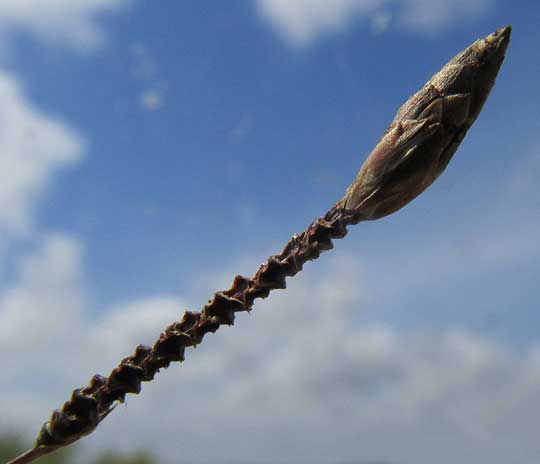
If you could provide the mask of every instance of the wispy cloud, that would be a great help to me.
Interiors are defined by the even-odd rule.
[[[406,28],[423,32],[441,29],[460,19],[479,16],[485,13],[495,0],[459,0],[451,2],[444,0],[337,0],[333,1],[317,0],[256,0],[260,14],[290,43],[295,46],[306,46],[321,37],[344,31],[353,24],[360,21],[369,21],[373,33],[382,33],[388,26],[391,18],[395,18],[395,22]]]
[[[0,249],[5,246],[7,232],[20,234],[29,230],[32,222],[31,215],[36,203],[49,184],[52,177],[59,168],[80,160],[86,147],[83,137],[63,121],[38,109],[26,97],[18,76],[0,68],[0,143],[2,150],[0,157],[0,170],[3,176],[0,186],[0,232],[3,236],[0,242]],[[132,0],[58,0],[46,2],[39,0],[2,0],[0,4],[0,40],[8,45],[14,32],[24,32],[43,42],[85,50],[102,44],[105,35],[98,19],[103,15],[128,5]]]
[[[56,171],[60,168],[81,159],[84,149],[84,141],[80,135],[64,123],[41,111],[28,101],[16,78],[0,70],[0,144],[2,151],[0,158],[0,171],[2,175],[0,186],[0,233],[21,233],[27,231],[31,225],[31,215],[36,203]]]
[[[2,31],[0,35],[5,41],[7,33],[15,31],[28,33],[42,41],[83,49],[95,48],[103,43],[105,34],[98,20],[100,16],[116,10],[129,4],[132,0],[58,0],[45,2],[41,0],[1,0],[0,5],[0,27]]]
[[[149,111],[155,111],[163,107],[165,103],[167,84],[163,79],[156,59],[154,55],[148,47],[141,43],[136,43],[131,50],[134,62],[133,71],[133,75],[145,86],[145,90],[140,94],[140,103],[143,108]]]
[[[392,16],[389,12],[383,10],[374,14],[371,19],[371,30],[373,34],[377,35],[381,34],[387,30],[391,22]]]
[[[26,420],[39,423],[36,413],[45,414],[45,403],[56,400],[75,384],[87,382],[91,370],[107,370],[122,356],[130,351],[134,343],[149,342],[167,324],[175,319],[183,305],[181,301],[165,297],[141,300],[132,304],[120,305],[109,309],[101,320],[90,319],[89,308],[83,281],[83,246],[79,240],[63,234],[44,235],[36,244],[36,250],[18,259],[15,282],[0,292],[0,348],[18,354],[9,360],[6,370],[0,373],[0,382],[14,386],[8,389],[14,405],[9,411],[15,421]],[[43,396],[34,394],[38,388],[42,391]],[[100,347],[100,355],[96,356],[96,347]]]
[[[141,96],[141,104],[144,108],[148,110],[153,111],[157,110],[161,108],[163,104],[163,100],[162,93],[155,89],[151,89],[144,92]]]

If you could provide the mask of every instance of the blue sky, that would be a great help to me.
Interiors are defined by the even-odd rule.
[[[106,373],[139,342],[149,343],[186,308],[199,309],[214,291],[228,287],[234,274],[252,275],[258,264],[339,199],[400,105],[450,58],[475,40],[508,23],[514,27],[511,45],[493,93],[444,175],[422,196],[393,216],[352,229],[348,237],[292,281],[288,290],[271,296],[233,328],[208,339],[183,365],[171,368],[114,414],[83,445],[89,453],[107,446],[149,446],[167,462],[177,453],[169,438],[181,432],[185,462],[336,462],[381,459],[392,463],[465,462],[536,462],[540,449],[532,439],[540,409],[530,403],[540,392],[540,361],[538,298],[540,210],[540,114],[537,87],[540,74],[540,4],[534,1],[472,0],[266,0],[215,2],[120,0],[4,0],[0,6],[0,253],[0,345],[8,362],[0,376],[10,401],[1,406],[12,423],[33,435],[49,413],[96,372]],[[218,436],[215,448],[203,445],[207,435]],[[22,331],[35,345],[21,347]],[[188,428],[177,411],[190,418]]]

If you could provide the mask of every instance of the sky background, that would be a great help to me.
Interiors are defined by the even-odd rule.
[[[538,285],[540,266],[540,97],[540,3],[534,0],[232,0],[226,1],[122,0],[1,0],[0,5],[0,349],[4,357],[0,373],[0,428],[35,435],[51,413],[95,373],[106,374],[139,343],[149,344],[186,309],[198,310],[215,291],[228,288],[235,274],[251,276],[260,263],[339,199],[400,105],[452,57],[475,40],[509,23],[514,27],[512,41],[495,88],[482,113],[442,177],[418,199],[391,217],[351,228],[348,236],[267,300],[257,303],[252,315],[238,315],[236,327],[224,329],[187,354],[186,363],[170,367],[119,408],[81,446],[87,455],[107,448],[152,449],[164,463],[269,463],[534,464],[540,460],[540,355]]]

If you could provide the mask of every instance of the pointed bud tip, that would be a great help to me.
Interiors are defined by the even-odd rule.
[[[508,25],[509,26],[502,27],[486,37],[485,40],[490,43],[499,46],[503,45],[507,46],[509,41],[510,43],[510,38],[512,34],[512,26]]]
[[[505,52],[510,41],[512,29],[511,25],[509,25],[504,27],[497,30],[480,41],[481,42],[491,50],[489,51],[495,52],[498,54],[504,55]]]
[[[509,42],[511,35],[512,29],[512,25],[508,25],[504,27],[497,30],[486,39],[492,38],[495,39],[502,38],[504,41]]]

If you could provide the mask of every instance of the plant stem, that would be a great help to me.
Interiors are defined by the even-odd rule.
[[[42,447],[38,447],[30,450],[10,461],[6,464],[27,464],[54,451],[56,449],[51,447],[49,448]]]

